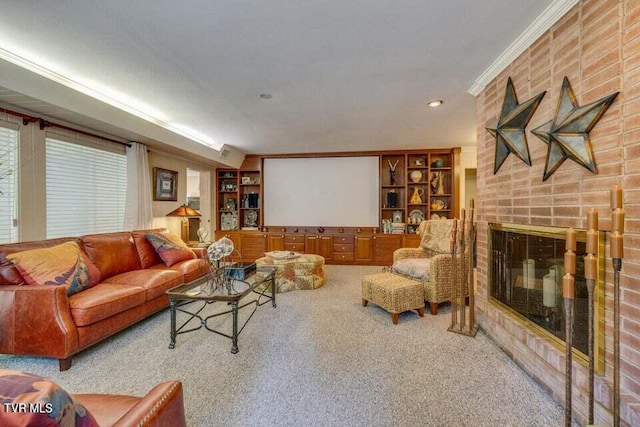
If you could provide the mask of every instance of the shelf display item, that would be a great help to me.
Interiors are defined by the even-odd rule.
[[[423,175],[421,171],[419,170],[415,170],[410,173],[410,178],[413,183],[417,183],[421,182]]]
[[[424,191],[422,188],[416,187],[414,190],[413,195],[412,195],[410,200],[410,204],[422,204],[423,202],[422,196],[424,195]]]
[[[446,209],[446,205],[444,201],[440,199],[434,198],[432,198],[431,205],[432,210],[441,210]]]
[[[408,218],[409,218],[408,222],[411,224],[420,224],[425,218],[424,212],[418,209],[417,209],[410,211]]]
[[[258,208],[259,196],[257,193],[253,192],[249,194],[248,195],[248,207],[251,208]]]
[[[228,213],[223,213],[221,216],[221,220],[220,229],[223,230],[236,230],[237,228],[237,214],[234,212],[226,212]]]
[[[253,210],[248,210],[244,212],[244,223],[245,227],[257,227],[257,223],[258,215],[257,211]]]
[[[397,206],[398,199],[398,195],[395,190],[390,190],[387,194],[387,203],[386,207],[389,208],[396,208]]]

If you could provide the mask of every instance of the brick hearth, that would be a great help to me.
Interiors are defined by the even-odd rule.
[[[625,251],[621,280],[621,364],[622,420],[632,425],[640,425],[640,249],[640,85],[640,1],[591,0],[580,2],[485,88],[477,97],[478,188],[477,192],[478,232],[478,293],[477,304],[481,326],[510,354],[519,365],[552,393],[560,403],[564,403],[564,353],[533,333],[487,300],[487,224],[491,222],[586,228],[586,211],[594,206],[599,212],[601,230],[610,229],[609,189],[616,183],[624,188],[624,208],[626,212]],[[616,91],[621,93],[590,134],[598,174],[594,174],[568,159],[546,182],[541,181],[548,147],[529,131],[554,118],[562,81],[566,75],[569,79],[579,104],[584,105]],[[495,141],[484,128],[497,120],[502,104],[508,76],[512,78],[519,102],[524,101],[543,91],[548,91],[526,130],[532,162],[531,168],[513,155],[509,156],[497,174],[493,174]],[[613,312],[611,259],[606,259],[605,376],[596,378],[596,424],[611,425],[611,394],[613,370]],[[587,367],[574,363],[574,415],[581,424],[587,424]]]

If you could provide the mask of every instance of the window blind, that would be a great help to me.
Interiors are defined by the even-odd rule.
[[[9,243],[18,241],[17,213],[18,203],[18,193],[17,189],[18,181],[18,131],[4,127],[0,127],[0,235],[0,243]]]
[[[107,232],[122,231],[123,227],[126,187],[126,155],[50,138],[46,138],[46,198],[47,238],[70,236]]]

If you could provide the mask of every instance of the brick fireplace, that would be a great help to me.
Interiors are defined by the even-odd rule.
[[[536,333],[490,298],[489,265],[489,223],[504,223],[540,227],[571,227],[585,230],[587,209],[596,208],[600,215],[600,231],[610,230],[609,190],[616,183],[624,188],[624,208],[626,212],[625,253],[621,277],[621,420],[631,425],[640,425],[640,272],[640,33],[640,1],[589,0],[577,4],[482,90],[476,100],[477,147],[478,151],[477,200],[478,236],[477,240],[478,294],[476,301],[480,325],[523,369],[547,389],[560,403],[564,403],[564,352],[543,335]],[[619,95],[589,135],[598,172],[594,174],[568,159],[547,181],[542,181],[548,146],[532,134],[531,130],[553,119],[564,76],[569,79],[579,104],[584,105],[617,91]],[[526,129],[532,165],[528,166],[512,153],[494,176],[495,139],[485,129],[499,117],[508,76],[512,78],[518,100],[522,102],[544,91],[548,91]],[[610,425],[613,369],[613,287],[607,235],[604,247],[604,374],[596,376],[596,424]],[[587,424],[587,365],[574,359],[573,415],[582,424]]]

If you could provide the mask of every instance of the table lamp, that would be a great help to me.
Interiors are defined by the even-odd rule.
[[[189,206],[184,204],[167,214],[166,216],[173,216],[182,217],[181,228],[181,236],[182,240],[188,243],[189,241],[189,223],[188,218],[193,217],[200,217],[201,215],[199,211],[195,210]]]

